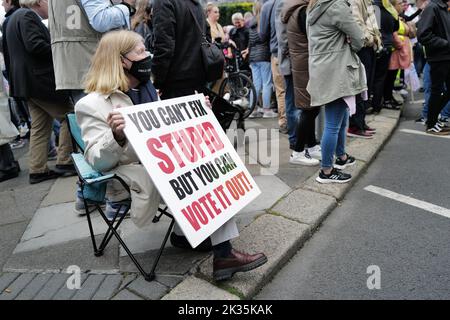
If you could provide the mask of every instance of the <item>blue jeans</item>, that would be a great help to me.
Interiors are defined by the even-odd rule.
[[[270,62],[262,61],[260,62],[254,62],[250,63],[250,67],[252,71],[253,84],[254,84],[256,91],[256,96],[258,99],[262,91],[262,100],[264,109],[269,109],[271,104],[271,97],[273,89],[272,79],[271,66]]]
[[[285,105],[287,122],[288,130],[289,141],[291,145],[296,145],[296,131],[299,119],[301,112],[302,111],[295,106],[295,100],[293,83],[293,79],[292,74],[288,76],[284,76],[285,82]]]
[[[321,142],[322,156],[322,169],[329,169],[333,167],[333,156],[342,157],[345,153],[346,129],[349,116],[347,105],[343,99],[339,99],[325,105],[325,126]]]
[[[428,113],[428,107],[429,101],[431,94],[431,81],[430,70],[430,66],[427,62],[423,70],[423,78],[424,98],[425,102],[424,103],[422,113],[422,117],[426,119],[427,119]],[[446,104],[446,106],[442,109],[441,113],[441,117],[450,118],[450,102]]]

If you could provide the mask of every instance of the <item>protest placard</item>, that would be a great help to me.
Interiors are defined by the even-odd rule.
[[[258,196],[261,192],[225,134],[213,113],[205,104],[205,97],[201,94],[188,96],[118,109],[123,115],[126,121],[125,134],[139,158],[192,247],[195,247],[208,237]]]

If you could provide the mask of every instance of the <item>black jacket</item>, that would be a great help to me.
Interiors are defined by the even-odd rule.
[[[249,41],[248,45],[249,51],[249,62],[259,62],[264,61],[268,62],[271,58],[271,54],[268,41],[264,42],[262,41],[258,32],[258,28],[257,24],[255,20],[253,20],[250,25],[249,32]]]
[[[374,3],[376,5],[380,8],[381,23],[380,30],[382,37],[383,46],[386,48],[393,48],[393,33],[399,29],[399,21],[394,18],[384,7],[381,0],[375,0]]]
[[[3,33],[2,42],[2,47],[4,58],[5,66],[5,70],[4,74],[5,78],[9,81],[10,58],[9,55],[6,37],[6,31],[7,25],[11,16],[15,12],[20,9],[17,7],[13,7],[5,14],[5,18],[4,21],[2,25],[2,35]]]
[[[50,33],[37,14],[30,9],[24,8],[18,10],[10,17],[5,34],[8,46],[8,50],[10,58],[10,68],[9,73],[10,83],[10,96],[20,98],[37,98],[47,101],[56,102],[65,100],[66,96],[62,92],[56,93],[55,88],[55,81],[51,48]]]
[[[417,33],[419,42],[425,47],[427,58],[430,62],[446,61],[450,60],[450,13],[448,10],[447,3],[442,0],[431,0],[429,4],[424,10],[418,23],[418,31]]]
[[[206,19],[201,4],[196,0],[155,0],[153,6],[154,57],[152,63],[152,71],[154,78],[154,83],[155,87],[161,89],[164,93],[164,88],[177,89],[182,89],[197,88],[206,85],[206,75],[203,65],[200,46],[202,42],[202,33],[195,22],[189,10],[191,9],[201,27],[206,31]]]

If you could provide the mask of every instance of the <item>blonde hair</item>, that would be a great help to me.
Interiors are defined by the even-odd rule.
[[[124,92],[129,91],[129,80],[123,68],[122,61],[122,57],[132,51],[143,39],[137,32],[122,30],[110,32],[104,35],[100,41],[97,49],[91,63],[91,66],[85,79],[85,93],[95,92],[103,94],[110,94],[117,90]]]
[[[253,6],[253,14],[256,20],[257,26],[258,33],[260,30],[260,16],[262,5],[260,1],[256,1]]]
[[[136,3],[136,12],[133,16],[131,20],[131,29],[134,30],[141,22],[148,23],[150,19],[151,10],[151,1],[149,0],[137,0]]]
[[[20,0],[19,2],[21,6],[25,7],[29,7],[28,8],[38,4],[41,1],[39,0]]]

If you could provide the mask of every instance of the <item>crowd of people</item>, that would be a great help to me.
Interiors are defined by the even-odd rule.
[[[356,159],[345,151],[347,136],[369,139],[377,132],[366,124],[365,115],[379,112],[382,108],[399,109],[402,103],[394,98],[393,90],[404,91],[407,85],[415,90],[420,88],[419,77],[423,77],[424,109],[419,121],[425,123],[427,134],[448,135],[450,72],[450,15],[448,2],[444,0],[424,0],[413,6],[406,0],[256,0],[252,12],[232,14],[231,27],[219,25],[220,10],[218,4],[208,3],[205,8],[198,0],[125,0],[113,2],[106,0],[3,0],[7,17],[2,26],[2,50],[5,60],[4,76],[9,85],[10,106],[18,129],[25,127],[30,129],[29,180],[32,184],[76,173],[70,157],[72,146],[65,115],[75,111],[85,144],[85,158],[97,171],[116,173],[131,186],[131,195],[112,183],[108,185],[105,203],[107,217],[111,216],[131,198],[131,217],[136,225],[144,226],[150,222],[159,204],[160,196],[124,135],[124,119],[115,108],[205,92],[209,88],[217,93],[223,78],[208,84],[200,47],[204,33],[211,42],[219,43],[226,57],[231,57],[236,51],[240,58],[240,69],[250,73],[259,100],[251,118],[278,118],[279,132],[287,134],[291,151],[290,164],[322,167],[316,181],[320,183],[347,183],[352,176],[342,170],[354,164]],[[252,270],[268,260],[262,253],[251,255],[233,249],[229,240],[238,236],[235,220],[230,220],[196,249],[214,252],[214,277],[218,280],[229,279],[235,272]],[[17,147],[20,136],[2,145],[1,164],[2,180],[17,176],[8,165],[16,164],[10,146]],[[191,247],[177,226],[171,236],[172,245],[190,249]],[[325,125],[322,137],[316,135],[315,122],[320,112],[325,112]],[[78,189],[75,204],[76,213],[83,214],[87,209]],[[51,156],[56,156],[56,167],[50,170],[47,163]],[[48,27],[42,22],[48,18]]]

